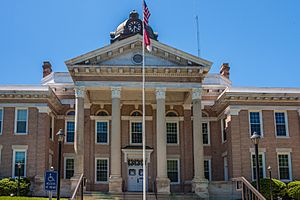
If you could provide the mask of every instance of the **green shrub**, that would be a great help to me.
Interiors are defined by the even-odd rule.
[[[11,194],[16,195],[17,193],[18,183],[18,179],[10,178],[5,178],[1,180],[0,181],[0,196],[10,196]],[[20,195],[23,196],[27,196],[30,190],[30,180],[27,178],[21,178],[20,181]]]
[[[287,186],[288,190],[287,188],[287,193],[289,197],[295,199],[300,200],[300,181],[293,181],[295,182],[290,182]]]
[[[276,179],[272,179],[272,190],[273,198],[276,197],[285,197],[287,194],[287,189],[286,184]],[[260,191],[263,196],[267,199],[270,199],[270,179],[264,178],[266,179],[260,179]],[[252,185],[256,188],[256,181],[252,182]]]

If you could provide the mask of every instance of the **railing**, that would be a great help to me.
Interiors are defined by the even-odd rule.
[[[236,182],[236,190],[242,192],[242,200],[266,200],[264,196],[255,189],[244,177],[239,177],[237,178],[233,178],[232,180]]]
[[[84,190],[85,183],[85,179],[82,173],[77,184],[70,200],[76,200],[78,199],[83,200]]]

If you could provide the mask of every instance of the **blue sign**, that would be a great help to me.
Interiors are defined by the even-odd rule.
[[[57,189],[57,185],[58,175],[56,171],[46,171],[45,176],[45,190],[48,191],[56,191]]]

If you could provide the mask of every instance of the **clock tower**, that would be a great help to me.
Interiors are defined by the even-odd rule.
[[[143,23],[141,19],[139,19],[139,14],[137,13],[138,12],[134,10],[130,12],[129,18],[120,24],[117,28],[115,32],[111,32],[110,35],[111,39],[111,43],[120,40],[127,38],[136,34],[143,34]],[[150,26],[147,26],[145,27],[151,39],[157,40],[158,34],[154,32]]]

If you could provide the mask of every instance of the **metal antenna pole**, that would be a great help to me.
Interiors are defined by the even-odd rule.
[[[197,34],[197,43],[198,57],[200,57],[201,56],[200,51],[200,43],[199,28],[199,23],[198,14],[196,17]]]

